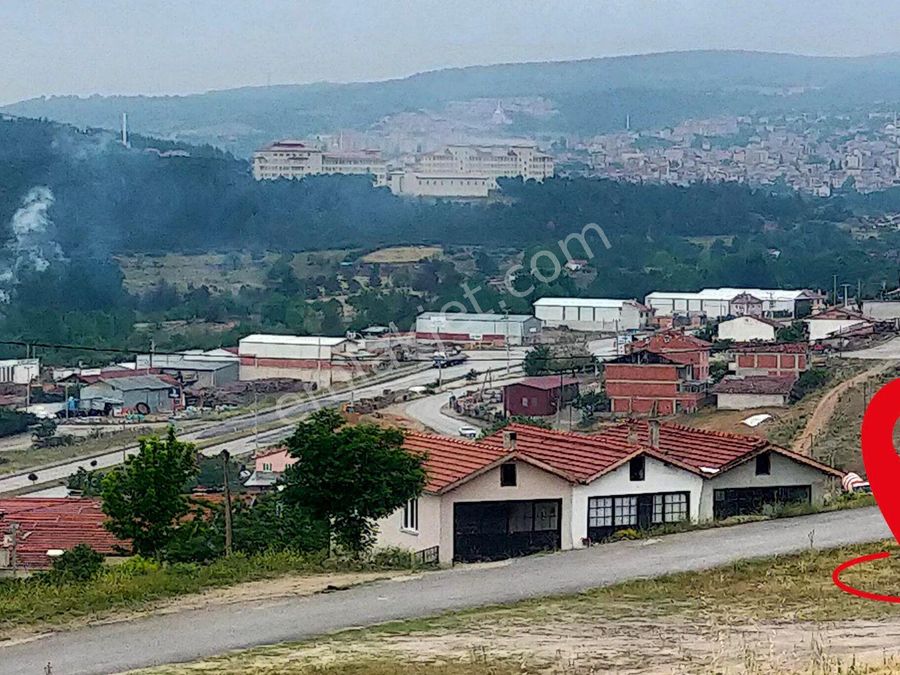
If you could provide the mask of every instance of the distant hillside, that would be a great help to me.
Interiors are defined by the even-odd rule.
[[[736,51],[696,51],[547,63],[508,64],[432,71],[401,79],[370,83],[293,85],[241,88],[187,96],[73,97],[69,96],[33,99],[0,108],[9,114],[47,118],[83,126],[115,128],[123,110],[128,110],[131,127],[137,132],[196,143],[210,143],[244,156],[263,143],[279,137],[326,132],[341,128],[366,129],[388,114],[423,109],[439,109],[449,102],[481,98],[542,97],[550,99],[559,113],[547,119],[516,118],[513,131],[535,133],[569,132],[598,133],[620,128],[627,113],[636,128],[673,123],[690,116],[757,111],[840,109],[900,101],[900,54],[852,58],[832,58]]]

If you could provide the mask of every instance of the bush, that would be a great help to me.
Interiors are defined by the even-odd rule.
[[[640,539],[644,536],[635,529],[629,528],[615,531],[608,539],[609,541],[634,540]]]
[[[53,561],[51,570],[48,574],[52,581],[56,583],[75,581],[88,581],[98,576],[103,566],[104,556],[85,544],[79,544],[65,552]]]

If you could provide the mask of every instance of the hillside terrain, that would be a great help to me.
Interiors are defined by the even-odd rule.
[[[243,156],[275,138],[331,133],[340,128],[367,130],[394,114],[428,110],[441,114],[454,102],[526,98],[544,101],[536,110],[510,110],[511,119],[503,134],[602,133],[622,128],[627,114],[634,128],[670,125],[689,117],[795,110],[819,111],[900,101],[900,56],[894,54],[854,58],[812,57],[771,53],[731,51],[696,51],[543,63],[507,64],[440,70],[389,81],[342,84],[323,83],[239,88],[185,96],[142,96],[40,97],[0,108],[10,114],[68,122],[83,127],[117,128],[122,111],[128,111],[131,126],[137,132],[196,143],[211,143]]]

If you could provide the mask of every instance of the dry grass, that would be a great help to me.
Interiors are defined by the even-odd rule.
[[[403,264],[414,263],[442,253],[441,247],[427,246],[398,246],[380,249],[363,256],[362,261],[368,263]]]
[[[633,673],[772,673],[870,675],[900,671],[900,607],[860,600],[837,590],[829,578],[834,567],[848,558],[886,548],[899,555],[897,547],[887,543],[738,563],[709,571],[678,574],[654,580],[635,581],[568,597],[529,601],[507,606],[485,608],[346,632],[300,644],[263,647],[197,663],[162,668],[153,673],[312,673],[326,675],[432,675],[532,673],[580,674],[614,672]],[[844,580],[863,589],[900,594],[900,561],[892,558],[845,572]]]

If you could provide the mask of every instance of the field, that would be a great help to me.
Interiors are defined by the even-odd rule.
[[[124,284],[127,291],[137,294],[164,280],[183,291],[191,284],[195,287],[206,286],[215,291],[235,291],[244,285],[255,287],[263,286],[265,273],[282,254],[274,252],[260,254],[238,253],[234,252],[225,254],[209,254],[191,255],[177,254],[118,256],[116,259],[125,277]],[[298,277],[303,278],[329,273],[346,255],[347,251],[333,250],[292,254],[292,265]]]
[[[543,672],[581,674],[608,672],[637,673],[888,673],[900,668],[900,606],[857,599],[835,588],[829,576],[836,565],[852,557],[889,548],[896,557],[898,550],[892,543],[886,543],[743,562],[708,571],[677,574],[654,580],[635,581],[568,597],[529,601],[510,606],[486,608],[347,632],[301,644],[264,647],[196,663],[152,670],[155,675],[182,673],[307,673],[359,675],[415,674],[430,675],[533,673]],[[900,561],[894,557],[845,572],[844,580],[860,588],[885,593],[900,593]]]
[[[397,246],[376,250],[362,257],[362,261],[368,263],[402,264],[419,262],[420,261],[442,253],[441,247],[427,246]]]

